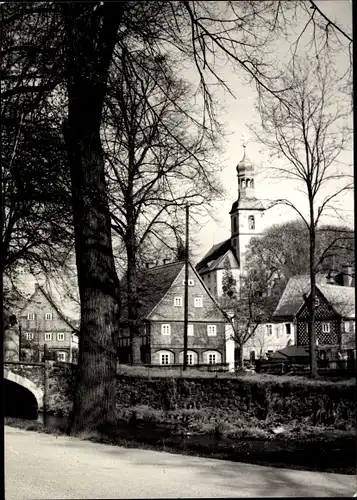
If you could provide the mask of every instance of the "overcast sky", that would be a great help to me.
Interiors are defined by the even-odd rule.
[[[230,236],[230,224],[229,213],[232,204],[237,198],[237,187],[236,166],[243,156],[243,141],[247,143],[247,156],[259,166],[266,166],[268,158],[261,153],[261,146],[250,142],[253,138],[248,126],[258,123],[258,116],[254,108],[256,100],[256,93],[254,88],[242,83],[240,76],[226,69],[223,76],[226,81],[235,94],[235,99],[226,92],[220,90],[219,99],[224,109],[219,118],[226,126],[228,135],[223,142],[223,159],[224,168],[221,175],[221,179],[227,192],[226,200],[217,204],[214,213],[218,221],[211,221],[205,224],[199,232],[196,237],[200,247],[196,254],[198,261],[207,252],[212,245],[224,240]],[[298,204],[300,208],[306,212],[307,201],[297,189],[298,187],[290,181],[276,181],[269,170],[263,175],[256,178],[256,193],[258,198],[269,199],[287,198]],[[349,0],[327,1],[320,0],[316,2],[323,12],[351,34],[352,28],[352,5]],[[285,207],[276,207],[266,212],[265,219],[267,225],[278,223],[295,218],[294,212],[290,209]],[[344,205],[344,216],[347,223],[353,224],[353,193],[345,194]],[[352,148],[351,151],[341,155],[341,160],[348,165],[347,170],[352,174]],[[346,59],[340,63],[346,65]],[[329,221],[337,223],[335,218]]]

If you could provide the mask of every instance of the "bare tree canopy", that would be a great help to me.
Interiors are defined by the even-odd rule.
[[[317,230],[321,224],[323,216],[329,211],[341,215],[338,204],[344,194],[353,187],[352,165],[347,167],[342,172],[338,169],[341,153],[349,149],[351,140],[350,107],[348,102],[341,91],[341,80],[327,60],[321,58],[317,63],[306,58],[303,62],[297,57],[293,65],[288,67],[282,79],[287,85],[283,100],[272,99],[271,94],[261,91],[259,101],[262,133],[255,130],[256,139],[269,149],[275,161],[271,168],[275,174],[298,182],[306,202],[305,211],[293,200],[284,199],[277,201],[292,208],[299,216],[304,223],[309,235],[309,271],[311,283],[311,309],[310,336],[311,373],[314,377],[317,373],[316,356],[316,344],[314,326],[314,310],[315,276],[323,256],[317,257]]]

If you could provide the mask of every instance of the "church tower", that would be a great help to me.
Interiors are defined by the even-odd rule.
[[[246,157],[246,146],[244,146],[244,154],[242,159],[236,167],[238,180],[238,199],[233,204],[230,212],[231,222],[231,244],[239,264],[241,275],[245,270],[245,252],[251,238],[260,235],[264,229],[263,224],[263,217],[265,209],[261,201],[256,198],[255,193],[255,169],[253,163]]]

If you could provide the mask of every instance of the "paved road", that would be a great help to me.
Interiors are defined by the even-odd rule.
[[[5,500],[40,499],[85,499],[154,498],[231,497],[257,497],[270,496],[287,497],[292,496],[352,497],[356,491],[356,480],[354,476],[273,468],[240,463],[143,450],[131,449],[88,442],[65,436],[54,436],[5,427]]]

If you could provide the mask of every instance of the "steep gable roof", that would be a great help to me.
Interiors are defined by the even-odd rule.
[[[309,294],[310,290],[310,277],[307,275],[292,276],[288,282],[281,297],[272,318],[291,318],[295,316],[303,304],[304,302],[304,294]],[[350,304],[347,308],[350,313],[352,306],[354,312],[354,299],[355,289],[351,287],[343,287],[343,286],[327,284],[325,274],[316,274],[316,283],[317,287],[327,300],[334,308],[338,314],[342,315],[339,311],[346,308],[346,303]],[[338,307],[339,302],[341,304],[337,311],[335,305]]]
[[[233,268],[239,268],[239,264],[235,255],[235,252],[231,245],[231,240],[230,238],[222,242],[213,246],[203,258],[196,266],[196,270],[201,274],[205,272],[208,272],[214,269],[222,268],[223,270],[224,264],[224,259],[222,259],[226,254],[230,254],[231,266]]]
[[[342,286],[326,284],[322,284],[317,286],[317,287],[329,303],[340,316],[344,318],[355,318],[355,289],[351,287]]]
[[[184,265],[184,261],[178,261],[180,262],[171,263],[143,270],[138,273],[137,280],[138,284],[137,291],[139,305],[138,310],[139,318],[144,319],[160,301],[164,297]],[[125,293],[121,293],[124,297],[122,306],[121,317],[123,318],[127,317],[127,304],[125,300]],[[123,291],[125,289],[126,281],[126,277],[124,277],[121,283]]]
[[[78,329],[74,326],[73,322],[69,318],[65,316],[49,294],[43,289],[43,287],[38,284],[37,283],[35,292],[30,296],[25,305],[21,308],[20,313],[30,304],[32,303],[34,298],[38,291],[40,291],[46,299],[55,310],[63,321],[74,331],[78,331]]]

